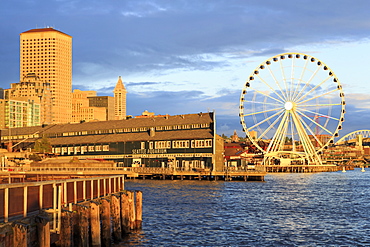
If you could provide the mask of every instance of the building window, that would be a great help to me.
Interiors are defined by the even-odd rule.
[[[180,140],[178,141],[173,141],[172,144],[172,148],[189,148],[189,141],[187,140]]]
[[[205,148],[212,147],[212,139],[207,139],[205,140],[198,140],[192,141],[192,148]],[[193,143],[194,141],[194,145]]]
[[[156,141],[155,144],[155,149],[169,149],[171,144],[171,142],[169,141]]]

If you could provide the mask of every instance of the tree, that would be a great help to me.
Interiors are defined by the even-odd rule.
[[[34,151],[40,153],[50,153],[52,151],[52,147],[47,137],[42,137],[42,139],[38,139],[35,143],[34,147]]]

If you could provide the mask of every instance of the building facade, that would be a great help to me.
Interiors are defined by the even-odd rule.
[[[67,123],[72,121],[72,101],[71,97],[72,89],[72,37],[64,33],[53,28],[49,28],[31,29],[20,34],[20,82],[28,73],[33,73],[45,82],[50,83],[52,98],[52,123]]]
[[[127,92],[120,75],[119,78],[116,84],[114,91],[114,99],[115,119],[117,120],[126,119],[126,96]]]
[[[104,120],[115,120],[114,103],[114,97],[108,96],[91,96],[93,97],[88,97],[89,103],[89,107],[97,107],[104,108],[106,113],[106,119]]]
[[[191,114],[150,118],[134,118],[126,120],[118,120],[94,122],[87,122],[75,124],[68,124],[12,129],[10,134],[6,129],[1,137],[3,145],[9,142],[16,143],[22,141],[16,148],[23,149],[32,148],[35,141],[40,138],[45,137],[50,141],[54,153],[60,156],[75,156],[79,158],[89,158],[113,160],[121,166],[169,167],[182,170],[189,170],[195,168],[207,168],[220,171],[224,168],[223,159],[223,140],[215,133],[215,117],[213,112],[207,113]]]
[[[86,122],[93,121],[101,121],[114,120],[114,101],[113,97],[107,96],[96,96],[96,91],[82,91],[78,89],[75,89],[72,94],[72,123],[77,123],[82,121]]]
[[[16,128],[30,126],[40,126],[40,104],[35,102],[31,100],[27,101],[20,101],[16,100],[0,99],[0,128]]]
[[[4,89],[4,98],[9,100],[13,100],[29,102],[34,102],[40,105],[40,119],[39,124],[52,124],[52,98],[50,88],[50,83],[44,82],[34,73],[29,73],[18,83],[12,83],[10,89]]]

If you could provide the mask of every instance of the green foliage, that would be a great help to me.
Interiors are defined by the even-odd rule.
[[[44,137],[41,139],[39,139],[35,142],[34,151],[40,153],[50,153],[52,151],[52,147],[48,139],[49,138]]]
[[[41,161],[42,159],[39,155],[35,154],[31,154],[29,157],[30,160],[37,161]]]

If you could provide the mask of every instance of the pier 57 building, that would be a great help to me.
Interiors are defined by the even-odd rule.
[[[207,113],[189,114],[172,116],[166,115],[134,118],[122,120],[88,122],[69,124],[59,124],[7,129],[2,131],[2,143],[20,150],[28,150],[33,148],[35,142],[43,138],[48,140],[52,147],[52,151],[59,156],[72,156],[80,158],[114,160],[120,166],[168,167],[183,170],[190,170],[196,168],[204,168],[219,171],[223,170],[223,139],[216,134],[215,119],[214,111]]]

